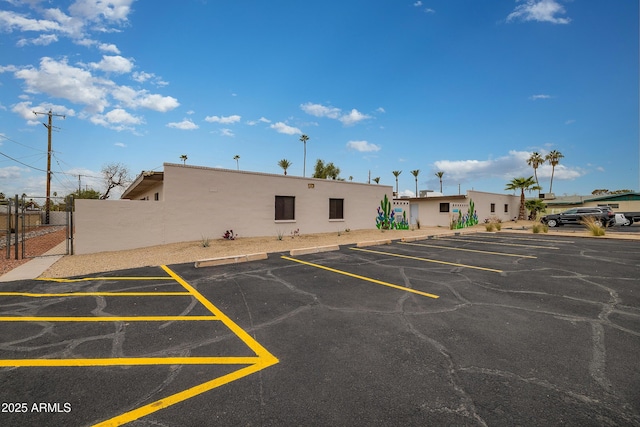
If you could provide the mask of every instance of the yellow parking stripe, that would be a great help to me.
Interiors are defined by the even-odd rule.
[[[231,382],[255,373],[272,365],[271,361],[260,358],[261,362],[256,363],[229,374],[225,375],[157,401],[97,424],[92,427],[113,427],[122,425],[138,419],[157,411],[189,399],[195,396],[211,390]]]
[[[281,256],[281,258],[291,261],[310,266],[322,269],[351,277],[370,282],[413,293],[435,299],[439,298],[439,296],[432,294],[401,286],[358,275],[351,273],[316,264],[285,256]]]
[[[81,292],[59,293],[42,293],[8,292],[0,292],[0,296],[12,296],[36,298],[61,297],[93,297],[97,296],[110,297],[136,297],[159,296],[192,296],[187,292]]]
[[[441,249],[462,251],[480,253],[494,255],[514,257],[536,259],[536,256],[532,256],[516,254],[508,253],[497,252],[476,250],[463,248],[457,248],[434,245],[414,243],[404,242],[399,242],[400,244],[417,246],[435,248]]]
[[[449,262],[417,257],[387,252],[371,250],[359,248],[352,247],[349,249],[366,252],[386,255],[391,256],[422,261],[453,266],[480,270],[501,273],[504,271],[500,270],[488,268]]]
[[[118,316],[96,317],[85,317],[81,316],[75,317],[61,317],[52,316],[20,317],[13,316],[11,317],[0,317],[0,322],[115,322],[119,321],[132,322],[155,322],[178,321],[215,321],[222,320],[215,316]]]
[[[164,264],[160,267],[180,284],[195,298],[230,329],[256,354],[258,358],[252,358],[249,366],[183,391],[120,415],[95,425],[94,427],[106,427],[119,426],[130,422],[213,389],[257,372],[280,362],[252,337],[237,325],[194,288]]]
[[[0,367],[77,367],[100,366],[124,366],[165,365],[188,365],[237,364],[255,364],[261,360],[257,357],[166,357],[162,358],[156,357],[139,358],[131,357],[124,357],[122,358],[75,359],[16,359],[0,360]]]
[[[558,247],[547,246],[529,245],[510,243],[506,243],[484,240],[480,240],[465,238],[460,236],[453,238],[448,238],[444,237],[438,239],[442,240],[446,240],[463,241],[477,243],[487,243],[496,245],[509,246],[530,248],[541,249],[545,249],[558,250]]]

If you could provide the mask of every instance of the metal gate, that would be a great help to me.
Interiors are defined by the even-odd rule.
[[[2,222],[5,229],[3,238],[0,247],[6,247],[6,258],[21,259],[44,256],[73,254],[73,200],[56,197],[20,197],[16,195],[14,198],[0,202],[0,215],[6,216]]]

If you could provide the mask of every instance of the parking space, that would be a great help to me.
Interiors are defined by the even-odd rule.
[[[0,358],[3,402],[60,402],[60,412],[0,413],[2,425],[359,425],[640,425],[640,263],[640,246],[634,241],[612,241],[544,235],[478,234],[365,247],[347,246],[335,251],[293,257],[288,254],[270,254],[268,260],[198,269],[189,264],[116,272],[100,277],[50,281],[13,282],[0,287]]]

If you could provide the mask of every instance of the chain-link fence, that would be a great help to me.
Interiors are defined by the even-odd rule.
[[[0,248],[5,248],[6,258],[21,259],[52,255],[64,255],[73,253],[73,200],[59,197],[20,197],[16,196],[10,199],[0,201]]]

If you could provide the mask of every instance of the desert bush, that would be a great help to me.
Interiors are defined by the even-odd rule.
[[[585,217],[581,222],[587,229],[589,233],[593,236],[605,236],[605,229],[599,220],[593,217]]]
[[[490,232],[494,231],[495,225],[495,223],[491,222],[485,222],[485,224],[484,225],[487,232]]]
[[[201,246],[206,248],[210,246],[210,241],[209,237],[207,237],[203,235],[201,239]]]

